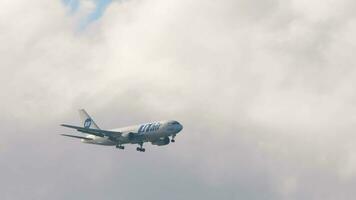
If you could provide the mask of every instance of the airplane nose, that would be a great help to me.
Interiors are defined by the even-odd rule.
[[[182,130],[183,128],[183,127],[180,123],[178,126],[178,132]]]

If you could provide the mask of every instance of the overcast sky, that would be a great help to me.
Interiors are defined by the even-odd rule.
[[[356,2],[352,0],[231,0],[220,1],[206,0],[104,0],[62,0],[53,1],[3,0],[0,5],[0,124],[1,128],[0,147],[0,199],[8,200],[27,199],[123,199],[172,200],[195,199],[298,200],[302,199],[321,200],[354,199],[356,194],[356,57]],[[147,144],[145,153],[136,152],[136,145],[128,145],[124,151],[110,147],[82,144],[78,140],[59,136],[73,131],[58,126],[62,123],[80,124],[77,111],[84,107],[102,128],[111,128],[163,119],[176,119],[185,126],[173,145],[158,147]]]

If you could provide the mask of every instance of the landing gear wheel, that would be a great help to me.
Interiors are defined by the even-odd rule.
[[[143,148],[137,147],[136,150],[141,152],[145,152],[145,149]]]
[[[173,144],[175,141],[175,136],[177,135],[173,135],[171,141]]]
[[[145,152],[145,149],[141,146],[143,146],[143,143],[139,143],[140,147],[137,147],[136,150],[141,152]]]

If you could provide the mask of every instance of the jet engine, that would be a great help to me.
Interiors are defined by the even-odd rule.
[[[161,146],[166,145],[167,145],[171,142],[170,141],[169,137],[164,137],[166,138],[161,138],[155,141],[151,142],[153,145]]]

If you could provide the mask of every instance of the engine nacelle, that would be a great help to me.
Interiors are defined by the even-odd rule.
[[[167,145],[171,142],[170,141],[169,137],[165,137],[165,138],[154,141],[151,143],[154,145],[160,146]]]

